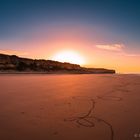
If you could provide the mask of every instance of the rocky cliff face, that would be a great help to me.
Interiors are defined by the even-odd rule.
[[[58,70],[78,70],[80,69],[80,65],[67,63],[63,63],[55,61],[49,60],[36,60],[24,58],[17,57],[19,56],[11,55],[12,56],[8,55],[0,54],[0,70],[10,70],[27,71],[41,71]]]
[[[0,71],[14,71],[29,72],[36,71],[34,72],[39,72],[60,71],[68,71],[68,72],[72,71],[78,73],[115,73],[115,71],[114,70],[110,70],[101,68],[84,68],[79,65],[75,64],[66,63],[62,63],[57,61],[47,60],[36,60],[25,58],[21,58],[15,55],[10,55],[0,54]]]

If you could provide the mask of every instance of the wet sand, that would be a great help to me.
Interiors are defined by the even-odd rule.
[[[97,75],[93,74],[87,75],[89,74],[78,75],[80,74],[63,75],[51,74],[53,75],[34,74],[30,75],[22,74],[21,75],[17,74],[3,75],[1,73],[0,78],[0,140],[135,140],[140,139],[140,75],[132,75],[128,74],[124,75],[118,74],[111,75],[107,74],[101,74]]]

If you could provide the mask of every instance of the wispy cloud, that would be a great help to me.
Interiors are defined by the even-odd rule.
[[[110,51],[123,51],[121,50],[125,47],[124,46],[123,44],[102,44],[100,45],[96,45],[97,48]]]
[[[118,44],[120,43],[116,44],[106,44],[96,45],[97,48],[100,49],[109,51],[118,52],[117,55],[119,55],[129,57],[140,57],[140,54],[135,54],[127,52],[126,52],[125,48],[127,47],[123,44]]]
[[[0,53],[3,54],[15,55],[24,56],[29,55],[27,54],[29,53],[20,51],[14,50],[4,50],[0,49]]]
[[[120,54],[125,56],[132,57],[140,57],[140,55],[138,54],[125,53]]]

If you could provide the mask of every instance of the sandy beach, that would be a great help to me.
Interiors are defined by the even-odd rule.
[[[82,74],[84,75],[76,74],[60,75],[54,74],[50,75],[40,74],[32,74],[28,75],[24,74],[1,74],[0,77],[0,140],[139,140],[140,138],[140,75],[124,74],[98,74]]]

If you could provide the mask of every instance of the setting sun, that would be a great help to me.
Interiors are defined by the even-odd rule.
[[[74,51],[63,51],[56,53],[52,58],[53,60],[63,62],[67,62],[75,64],[80,64],[81,65],[85,64],[85,61],[83,57],[78,53]]]

